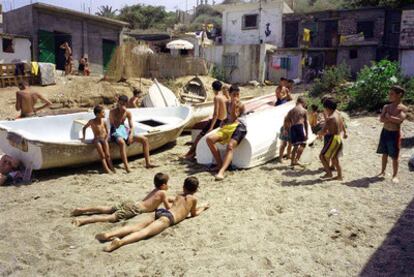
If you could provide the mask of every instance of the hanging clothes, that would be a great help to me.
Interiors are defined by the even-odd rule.
[[[39,72],[39,66],[38,62],[31,62],[31,72],[34,76],[38,76]]]
[[[308,42],[310,42],[311,38],[311,30],[306,28],[304,28],[303,39],[303,41]]]

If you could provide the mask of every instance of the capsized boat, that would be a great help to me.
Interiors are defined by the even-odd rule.
[[[251,168],[265,163],[278,157],[279,148],[281,143],[279,137],[281,128],[285,117],[290,110],[295,107],[295,102],[291,101],[282,105],[275,107],[271,107],[246,115],[245,120],[248,132],[246,136],[235,150],[232,164],[238,168]],[[196,152],[197,162],[200,164],[207,165],[215,163],[214,159],[206,143],[207,134],[200,141],[197,146]],[[309,126],[309,133],[308,144],[313,143],[316,137],[311,131]],[[226,149],[224,145],[217,144],[217,145],[223,157]],[[210,133],[217,132],[217,128]]]
[[[199,77],[195,77],[192,79],[185,85],[180,93],[180,97],[183,103],[189,104],[198,103],[202,103],[206,102],[207,98],[207,91],[202,81]]]
[[[159,83],[156,79],[153,80],[154,84],[149,88],[149,93],[143,98],[142,103],[144,107],[153,107],[157,108],[168,107],[176,107],[180,106],[180,103],[178,99],[174,93],[169,89],[163,85]]]
[[[72,114],[21,119],[14,121],[0,121],[0,149],[5,153],[22,161],[26,166],[35,170],[81,165],[101,160],[92,142],[93,134],[89,127],[86,133],[86,143],[81,142],[82,129],[89,119],[95,118],[93,113],[84,112]],[[144,135],[148,138],[151,151],[171,142],[175,141],[182,132],[185,126],[192,116],[192,110],[188,107],[170,107],[168,108],[147,108],[131,109],[134,123],[134,131],[136,135]],[[127,156],[134,156],[142,153],[142,145],[135,143],[127,147]],[[120,159],[119,148],[115,144],[111,143],[111,158]]]

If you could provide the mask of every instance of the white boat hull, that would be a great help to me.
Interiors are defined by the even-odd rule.
[[[263,164],[278,157],[279,148],[281,143],[279,137],[284,118],[287,114],[296,104],[292,101],[280,106],[269,108],[246,116],[247,134],[238,147],[235,149],[232,163],[234,167],[248,169]],[[215,163],[215,161],[206,143],[207,134],[200,141],[197,146],[196,152],[197,162],[200,164],[207,165]],[[217,145],[223,157],[227,147],[218,143]],[[309,137],[308,144],[313,142],[316,138],[316,137],[309,129]],[[218,128],[210,133],[217,132]]]
[[[144,107],[153,107],[157,108],[168,107],[176,107],[180,105],[180,103],[175,94],[169,89],[161,84],[155,79],[154,78],[154,83],[149,89],[149,93],[142,100]]]
[[[0,121],[0,150],[22,161],[26,166],[36,170],[81,165],[99,161],[100,159],[95,147],[91,142],[94,136],[89,128],[86,134],[87,143],[83,143],[79,140],[83,126],[80,122],[94,118],[93,113],[79,113],[59,116],[48,116],[40,118],[31,118],[14,121]],[[168,143],[176,140],[181,134],[186,124],[191,118],[191,109],[187,107],[170,108],[151,108],[131,109],[133,116],[135,135],[144,135],[148,138],[151,150],[157,149]],[[142,154],[142,144],[135,143],[127,147],[127,155],[132,156]],[[110,142],[111,154],[112,159],[120,159],[119,146]],[[160,126],[152,127],[154,121],[161,122]],[[151,119],[150,125],[145,124]]]

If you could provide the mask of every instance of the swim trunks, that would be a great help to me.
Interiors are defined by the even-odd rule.
[[[282,126],[280,130],[280,132],[279,139],[283,141],[290,141],[290,132],[288,132],[287,136],[284,132],[284,127]]]
[[[212,119],[210,119],[207,123],[205,127],[202,130],[200,134],[202,136],[206,135],[210,129],[211,123],[212,123]],[[212,130],[213,130],[220,127],[221,126],[222,120],[217,119],[214,126],[213,126]]]
[[[391,131],[384,129],[383,129],[381,133],[379,144],[377,151],[378,154],[385,154],[389,156],[394,159],[398,159],[400,150],[401,140],[401,135],[400,131]]]
[[[115,215],[118,221],[121,220],[126,220],[136,216],[145,212],[140,206],[136,205],[136,203],[132,201],[124,201],[112,207],[112,208],[115,212]]]
[[[175,222],[174,217],[170,211],[166,209],[157,209],[155,212],[155,220],[157,220],[162,217],[167,217],[170,223],[170,227],[172,224],[173,226]]]
[[[298,125],[293,125],[290,129],[290,136],[292,145],[306,145],[306,137],[303,124],[296,124]]]
[[[240,122],[239,123],[231,138],[233,140],[237,141],[238,145],[244,139],[247,134],[247,130],[246,125]]]
[[[343,145],[341,135],[325,135],[324,138],[324,146],[321,152],[321,153],[325,158],[329,160],[333,158],[335,158],[339,156],[342,150]]]
[[[115,128],[115,126],[111,126],[110,131],[110,135],[111,139],[113,142],[117,142],[120,138],[124,140],[125,141],[127,145],[129,145],[128,138],[130,134],[130,129],[125,126],[126,125],[121,124],[118,128]]]
[[[278,106],[286,103],[289,101],[286,99],[277,99],[276,104],[275,102],[275,106]]]

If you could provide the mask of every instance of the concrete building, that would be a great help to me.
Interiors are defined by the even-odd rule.
[[[400,63],[403,74],[409,77],[414,77],[414,17],[414,7],[411,9],[403,10],[402,15],[400,39]]]
[[[222,39],[224,45],[255,45],[265,43],[271,44],[277,46],[282,46],[282,15],[288,13],[294,13],[284,1],[278,0],[263,0],[259,1],[253,1],[249,3],[240,3],[214,6],[223,14]]]
[[[84,56],[88,57],[92,73],[102,73],[110,61],[112,54],[116,47],[122,43],[123,29],[129,24],[124,22],[103,17],[88,14],[54,6],[40,3],[35,3],[7,12],[3,14],[3,28],[6,33],[11,33],[30,37],[32,42],[32,56],[34,61],[55,63],[57,69],[63,70],[65,63],[64,50],[59,47],[66,41],[71,45],[73,53],[73,58],[76,66],[79,59]]]
[[[285,58],[289,60],[287,69],[280,68],[273,70],[269,69],[270,80],[274,80],[282,76],[291,78],[296,76],[306,81],[314,77],[326,67],[338,65],[344,63],[349,66],[354,77],[365,65],[370,65],[371,61],[375,61],[386,58],[394,61],[398,60],[399,42],[399,32],[401,20],[401,11],[382,8],[364,8],[349,10],[332,10],[303,14],[288,14],[283,17],[283,48],[278,49],[275,54],[280,58]],[[310,32],[308,41],[304,40],[304,32],[307,28]]]
[[[31,43],[28,37],[23,36],[0,33],[0,41],[1,39],[0,48],[0,64],[15,63],[23,62],[30,63],[31,59]]]

